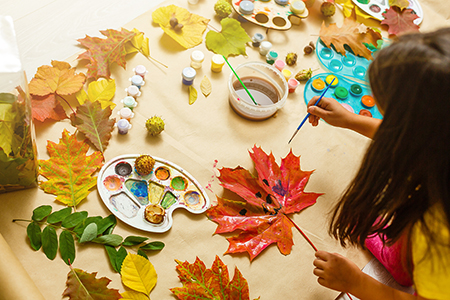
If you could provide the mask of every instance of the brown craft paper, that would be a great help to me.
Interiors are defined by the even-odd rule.
[[[0,235],[0,300],[43,300],[45,299],[40,292],[33,281],[6,242],[1,234]]]

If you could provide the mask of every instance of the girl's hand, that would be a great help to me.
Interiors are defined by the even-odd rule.
[[[354,287],[359,285],[362,272],[352,261],[336,253],[331,253],[323,251],[317,251],[315,255],[316,257],[313,264],[316,267],[313,272],[318,278],[318,283],[328,288],[343,292],[349,292],[352,286]]]
[[[321,118],[329,124],[334,126],[347,128],[349,121],[354,114],[353,114],[346,109],[336,100],[332,98],[322,98],[318,105],[314,106],[315,102],[318,100],[319,96],[314,96],[309,102],[307,106],[308,107],[307,111],[311,114],[309,118],[309,122],[314,126],[317,126],[320,118]]]

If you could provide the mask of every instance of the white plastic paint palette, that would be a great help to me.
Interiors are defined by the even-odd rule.
[[[381,15],[390,8],[389,0],[352,0],[354,4],[360,8],[366,13],[379,20],[383,20],[385,18]],[[413,11],[418,17],[414,22],[417,26],[421,23],[423,19],[423,12],[421,7],[417,0],[408,0],[409,4],[408,9],[412,9]]]
[[[114,215],[130,226],[149,232],[165,232],[170,229],[173,223],[172,212],[178,208],[183,208],[194,214],[204,213],[210,206],[210,201],[206,193],[199,183],[187,172],[175,164],[166,160],[152,156],[155,160],[155,166],[152,172],[146,176],[141,176],[135,171],[134,162],[139,155],[123,155],[115,158],[104,165],[100,171],[97,182],[97,188],[103,202]],[[156,203],[165,209],[165,215],[163,221],[157,224],[151,223],[144,218],[145,207]]]
[[[280,30],[287,30],[294,24],[298,25],[300,21],[308,16],[309,12],[306,6],[301,12],[295,10],[295,1],[281,0],[258,0],[246,1],[248,2],[252,2],[253,10],[251,13],[241,13],[240,5],[243,0],[232,0],[232,5],[235,11],[242,17],[248,21],[266,28]],[[292,11],[298,12],[296,14]]]

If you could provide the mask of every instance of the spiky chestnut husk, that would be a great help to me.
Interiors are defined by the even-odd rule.
[[[143,176],[150,174],[153,170],[155,164],[155,160],[149,155],[140,155],[135,161],[135,166],[136,172]]]
[[[145,124],[148,131],[152,136],[155,136],[159,134],[164,130],[165,124],[163,120],[159,117],[157,116],[153,116],[146,121],[146,124]]]
[[[330,17],[334,15],[335,13],[336,8],[334,4],[335,3],[329,2],[323,2],[320,8],[322,14],[326,17]]]
[[[292,66],[295,64],[296,64],[297,58],[298,57],[296,53],[291,52],[287,54],[286,59],[286,61],[285,59],[287,65]]]
[[[295,79],[299,81],[305,81],[309,80],[312,76],[312,72],[313,72],[310,67],[309,69],[304,69],[299,72],[295,75]]]
[[[214,8],[214,9],[217,15],[221,18],[225,18],[229,16],[232,12],[232,7],[230,3],[226,0],[219,0],[215,3]]]

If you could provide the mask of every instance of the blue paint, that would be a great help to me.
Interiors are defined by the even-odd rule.
[[[276,185],[272,187],[272,191],[283,197],[287,194],[287,189],[284,188],[281,183],[281,180],[277,180]]]
[[[133,180],[126,180],[125,185],[128,189],[133,195],[140,204],[144,205],[148,204],[148,191],[147,182],[143,181]]]

